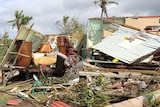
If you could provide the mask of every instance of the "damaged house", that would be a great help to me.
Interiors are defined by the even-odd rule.
[[[87,34],[88,41],[87,45],[90,50],[90,62],[99,63],[102,67],[109,68],[121,68],[145,70],[156,70],[159,65],[159,61],[160,53],[159,55],[160,47],[160,37],[157,35],[150,33],[148,33],[144,30],[140,30],[140,29],[122,24],[116,23],[118,22],[104,20],[104,21],[96,19],[92,19],[90,20],[89,21],[89,25],[88,36]]]

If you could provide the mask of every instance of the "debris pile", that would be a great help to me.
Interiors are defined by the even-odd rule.
[[[51,78],[49,77],[44,79],[40,79],[36,76],[34,75],[33,77],[34,79],[30,81],[23,82],[23,84],[21,83],[16,83],[12,84],[12,86],[9,85],[4,87],[0,89],[1,90],[0,92],[6,93],[12,96],[8,99],[15,100],[22,100],[16,105],[20,105],[21,102],[25,101],[29,102],[35,106],[40,106],[45,107],[47,106],[52,107],[52,105],[56,105],[56,103],[64,103],[68,106],[64,106],[66,107],[70,106],[71,107],[82,107],[87,106],[103,107],[110,104],[127,100],[128,99],[137,97],[155,91],[160,88],[158,84],[152,80],[148,81],[148,82],[141,80],[134,80],[130,78],[124,79],[120,79],[110,78],[103,75],[95,76],[78,76],[77,75],[78,79],[73,79],[73,80],[69,77],[65,75],[61,78],[55,77],[50,80]],[[2,96],[6,96],[6,94],[2,94]],[[12,104],[10,103],[10,105],[14,105]],[[9,106],[9,103],[5,103],[8,104]],[[14,97],[17,96],[17,98]]]
[[[0,89],[0,92],[4,99],[0,101],[0,105],[20,105],[24,102],[28,102],[30,106],[45,107],[62,107],[100,107],[116,105],[122,105],[121,101],[126,107],[128,103],[123,103],[129,99],[133,99],[133,102],[137,97],[141,102],[137,102],[143,107],[143,105],[152,106],[159,105],[159,91],[156,91],[160,88],[159,83],[159,61],[160,38],[155,35],[133,29],[128,28],[116,24],[111,26],[115,29],[110,28],[113,32],[110,36],[103,39],[97,43],[92,43],[89,36],[86,41],[91,44],[85,44],[91,46],[84,54],[88,56],[89,53],[89,58],[85,57],[85,60],[80,60],[79,56],[82,45],[83,36],[74,34],[72,37],[61,35],[45,36],[29,28],[22,26],[18,34],[7,51],[1,64],[3,77],[2,80],[3,85]],[[151,100],[148,98],[153,98],[154,95],[156,98]],[[13,81],[17,79],[22,81]],[[134,104],[133,107],[137,107]]]

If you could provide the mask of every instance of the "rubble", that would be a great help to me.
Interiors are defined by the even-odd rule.
[[[78,57],[84,36],[73,34],[72,38],[64,35],[59,35],[51,37],[49,36],[45,36],[31,29],[32,26],[29,28],[22,26],[19,32],[6,53],[1,63],[2,73],[2,80],[3,86],[0,90],[3,96],[9,95],[9,99],[2,100],[3,105],[17,105],[17,106],[26,101],[37,107],[56,107],[54,106],[63,107],[85,107],[83,106],[92,107],[102,107],[123,106],[121,105],[132,106],[128,102],[136,101],[137,103],[133,107],[142,106],[146,103],[148,105],[155,101],[159,98],[159,91],[155,91],[160,88],[159,83],[159,60],[157,56],[159,56],[159,37],[136,29],[127,28],[124,26],[116,25],[116,29],[114,26],[110,27],[114,32],[112,36],[104,38],[103,40],[96,44],[85,44],[91,46],[88,52],[90,53],[89,59],[87,58],[80,60]],[[150,94],[150,93],[155,95],[156,99],[149,100]],[[26,80],[22,82],[12,82],[16,78],[17,80],[19,75],[21,81]],[[21,102],[17,101],[18,97],[22,99]],[[142,52],[142,47],[146,49]],[[142,101],[138,103],[137,99]],[[125,45],[126,42],[130,45]]]

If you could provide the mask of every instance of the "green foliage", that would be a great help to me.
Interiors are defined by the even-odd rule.
[[[68,16],[63,16],[63,20],[62,21],[58,20],[60,21],[56,21],[56,25],[58,26],[58,30],[59,29],[61,34],[66,35],[71,35],[72,33],[83,34],[84,34],[84,26],[78,22],[78,18],[75,17],[71,18]]]
[[[9,39],[8,32],[3,33],[5,34],[0,38],[0,45],[1,43],[0,48],[1,51],[0,52],[0,62],[1,62],[4,56],[12,41],[13,40]]]
[[[100,77],[93,78],[93,80],[91,84],[89,84],[87,80],[83,78],[81,78],[79,83],[77,83],[72,86],[67,90],[63,90],[65,91],[63,92],[57,96],[57,95],[54,95],[54,100],[58,99],[59,100],[67,103],[68,104],[73,106],[74,107],[104,107],[106,105],[110,104],[111,101],[117,101],[118,97],[112,97],[104,94],[105,89],[101,88],[101,90],[96,90],[95,88],[96,86],[101,87],[102,87],[106,84],[108,84],[108,81],[104,79],[106,78],[103,76],[98,76]],[[56,92],[54,93],[56,94]]]
[[[107,5],[112,4],[117,4],[118,6],[118,2],[117,2],[110,0],[95,0],[94,2],[95,6],[98,2],[99,4],[99,5],[102,11],[101,12],[101,17],[103,17],[103,12],[106,16],[107,18],[108,16],[107,9]]]
[[[20,11],[20,12],[17,10],[14,15],[15,17],[15,19],[8,21],[8,23],[12,23],[12,27],[13,29],[16,25],[17,29],[18,30],[19,30],[21,26],[21,25],[25,25],[29,24],[29,23],[32,19],[33,18],[29,16],[25,16],[23,13],[23,11]]]
[[[13,99],[13,96],[12,96],[8,94],[3,93],[3,95],[1,92],[0,102],[8,100]]]

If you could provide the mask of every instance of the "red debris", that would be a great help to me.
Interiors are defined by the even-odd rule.
[[[7,100],[7,104],[10,105],[15,105],[15,106],[22,102],[21,100]]]
[[[51,103],[49,107],[71,107],[71,106],[63,102],[59,101],[55,101]]]

